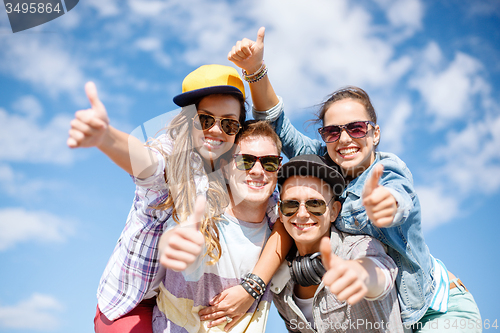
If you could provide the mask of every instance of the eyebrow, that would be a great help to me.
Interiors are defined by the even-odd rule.
[[[220,117],[232,117],[230,116],[237,118],[239,117],[235,114],[229,113],[231,114],[225,114]],[[202,111],[211,115],[215,116],[215,114],[205,109],[198,109],[198,111]]]

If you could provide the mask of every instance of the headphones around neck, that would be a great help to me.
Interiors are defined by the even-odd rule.
[[[290,270],[291,277],[294,282],[304,287],[315,285],[319,285],[323,276],[326,272],[321,260],[320,251],[313,254],[309,254],[305,256],[296,256],[290,261],[288,257],[289,262],[288,263]]]

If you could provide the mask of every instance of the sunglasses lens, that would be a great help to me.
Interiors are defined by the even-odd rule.
[[[198,119],[199,121],[194,120],[194,125],[197,129],[206,130],[207,130],[214,126],[215,122],[215,118],[209,115],[203,114],[198,114]],[[200,127],[198,127],[198,122],[199,124]]]
[[[298,201],[292,200],[288,200],[284,201],[281,201],[280,204],[280,209],[283,215],[288,217],[293,215],[296,213],[300,206],[300,204]]]
[[[236,155],[235,160],[236,168],[243,171],[247,171],[252,169],[255,164],[256,160],[255,156],[251,155]]]
[[[305,202],[306,209],[312,214],[316,216],[320,216],[324,214],[326,211],[326,202],[322,200],[318,199],[312,199]]]
[[[240,128],[240,124],[237,120],[231,119],[223,119],[221,122],[221,126],[223,131],[228,135],[233,135],[237,134]]]
[[[354,123],[347,124],[345,128],[350,136],[354,138],[361,138],[365,136],[366,136],[367,130],[367,124],[364,122],[352,122]]]
[[[329,126],[321,128],[320,131],[322,138],[326,143],[333,142],[337,141],[340,138],[341,130],[339,126],[331,125],[333,126]]]
[[[260,158],[260,161],[264,170],[270,172],[274,172],[278,170],[280,164],[280,160],[281,160],[279,156],[265,156]]]
[[[313,199],[305,201],[305,207],[308,212],[316,216],[322,216],[326,211],[326,202],[320,199]],[[298,211],[300,206],[300,202],[295,200],[286,200],[280,202],[280,209],[283,215],[289,217],[294,215]]]

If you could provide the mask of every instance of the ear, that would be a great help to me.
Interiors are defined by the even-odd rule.
[[[341,210],[341,203],[337,200],[335,200],[330,206],[330,218],[331,222],[334,222],[339,214]]]
[[[374,145],[377,146],[379,144],[380,140],[380,129],[379,125],[376,125],[374,129]]]

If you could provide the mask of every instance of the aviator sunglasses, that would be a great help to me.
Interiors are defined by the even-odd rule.
[[[243,171],[249,171],[253,168],[257,161],[261,162],[262,167],[265,171],[272,172],[276,172],[279,168],[281,164],[282,158],[281,156],[272,155],[262,156],[258,157],[253,155],[247,154],[235,154],[233,155],[235,163],[237,169]]]
[[[357,122],[352,122],[345,125],[332,125],[319,128],[318,131],[322,138],[325,143],[331,143],[336,142],[340,138],[342,130],[345,129],[348,135],[352,138],[357,139],[365,137],[367,133],[368,129],[368,123],[374,127],[377,125],[371,121],[355,121]]]
[[[308,212],[316,216],[322,216],[326,211],[326,201],[319,199],[311,199],[304,202],[305,207]],[[300,207],[301,202],[294,200],[281,200],[280,203],[280,210],[283,215],[288,217],[292,216],[297,213]]]
[[[237,134],[241,127],[239,121],[229,118],[217,117],[207,114],[197,114],[194,118],[194,127],[199,130],[203,130],[203,131],[211,129],[218,121],[218,125],[221,130],[228,135],[232,136]]]

